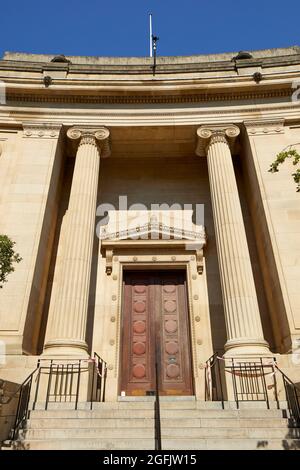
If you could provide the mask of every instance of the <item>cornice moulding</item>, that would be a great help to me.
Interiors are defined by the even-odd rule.
[[[204,93],[177,95],[168,95],[164,94],[158,95],[106,95],[76,95],[75,93],[71,95],[49,94],[11,93],[7,92],[7,104],[16,102],[35,103],[85,103],[89,104],[93,103],[98,104],[150,104],[179,103],[213,102],[222,101],[235,101],[256,100],[285,97],[291,97],[293,93],[292,88],[284,88],[277,90],[249,91],[237,92],[233,91],[225,93],[217,93],[205,91]]]

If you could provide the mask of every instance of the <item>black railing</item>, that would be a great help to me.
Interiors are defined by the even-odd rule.
[[[294,425],[300,426],[300,388],[295,385],[277,366],[277,369],[282,376],[285,392],[289,413]]]
[[[225,395],[223,391],[223,383],[227,374],[227,382],[232,383],[233,397],[238,409],[239,403],[245,401],[261,401],[265,402],[268,408],[270,407],[268,389],[273,389],[274,397],[279,407],[275,369],[276,364],[273,358],[259,358],[255,361],[239,361],[235,359],[226,359],[219,357],[216,352],[206,363],[205,382],[205,394],[206,400],[215,401],[221,401],[224,409]],[[266,376],[271,377],[267,385]]]
[[[225,366],[225,370],[232,375],[233,389],[236,403],[238,409],[240,401],[264,401],[269,409],[270,407],[268,391],[266,380],[266,376],[269,375],[273,377],[271,386],[274,387],[276,401],[278,401],[276,379],[273,359],[270,363],[264,363],[262,357],[257,361],[238,362],[231,358],[231,364]]]
[[[23,423],[27,420],[29,411],[29,405],[32,386],[33,378],[36,373],[39,369],[39,363],[37,368],[31,373],[14,393],[5,401],[1,401],[1,405],[9,405],[13,400],[17,399],[16,413],[13,426],[10,433],[10,439],[14,440],[19,430],[23,425]]]
[[[155,368],[155,450],[162,450],[161,435],[161,427],[160,410],[159,383],[159,370],[158,359],[156,355]]]
[[[37,402],[38,401],[44,401],[43,394],[43,389],[46,388],[45,406],[45,410],[47,410],[50,403],[65,403],[70,402],[74,403],[74,408],[77,409],[79,398],[80,382],[83,371],[88,373],[88,361],[81,359],[58,360],[50,359],[41,359],[40,361],[39,373],[37,379],[37,383],[33,405],[34,410]]]
[[[234,359],[228,359],[220,357],[217,352],[206,361],[205,374],[205,401],[221,401],[224,409],[225,395],[223,391],[225,387],[221,384],[225,382],[225,374],[230,387],[232,384],[233,396],[238,409],[240,402],[247,401],[264,401],[269,409],[270,407],[270,397],[273,390],[272,398],[277,404],[277,408],[280,408],[276,372],[281,375],[284,388],[285,396],[290,417],[293,425],[300,426],[300,388],[278,367],[274,357],[268,358],[259,358],[254,361],[245,361]]]
[[[225,399],[223,391],[222,375],[221,366],[218,356],[218,353],[214,353],[206,362],[205,373],[205,401],[221,401],[223,410],[224,408],[224,401]]]
[[[80,386],[85,374],[86,376],[86,382],[89,382],[90,391],[89,395],[90,399],[91,410],[94,402],[101,402],[105,401],[105,392],[107,372],[107,363],[95,352],[93,358],[87,359],[63,359],[65,360],[43,359],[39,360],[40,365],[37,379],[37,383],[33,405],[33,409],[35,409],[36,403],[41,400],[41,390],[46,389],[45,406],[46,411],[50,403],[74,403],[74,409],[78,410],[78,403],[80,399]]]
[[[10,436],[11,440],[15,440],[18,432],[24,422],[28,419],[31,394],[33,394],[32,409],[34,410],[38,401],[44,403],[44,409],[47,410],[50,403],[73,403],[76,410],[80,397],[80,386],[82,379],[82,375],[86,373],[86,383],[90,383],[90,401],[91,410],[94,402],[105,402],[105,394],[107,371],[107,363],[95,352],[94,357],[89,359],[66,359],[62,360],[46,359],[39,359],[36,368],[13,394],[7,401],[2,400],[0,405],[7,405],[15,399],[17,402],[14,423]],[[32,390],[33,380],[36,375],[35,391]]]
[[[107,369],[107,363],[96,353],[94,353],[93,361],[93,365],[91,385],[90,404],[91,410],[94,402],[104,402],[105,400],[106,385]]]

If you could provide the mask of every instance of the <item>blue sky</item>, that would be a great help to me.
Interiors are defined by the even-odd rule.
[[[282,2],[267,0],[240,0],[212,1],[208,2],[199,0],[93,0],[11,0],[2,2],[0,13],[0,57],[5,50],[24,52],[75,55],[124,56],[145,56],[149,54],[148,37],[148,13],[153,12],[154,31],[160,38],[158,46],[158,55],[186,55],[243,50],[249,50],[300,45],[300,0],[295,0]]]

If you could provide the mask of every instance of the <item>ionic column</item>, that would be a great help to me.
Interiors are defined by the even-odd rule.
[[[231,153],[231,148],[240,131],[238,127],[231,125],[220,127],[201,127],[197,129],[198,143],[196,154],[201,155],[206,154],[207,158],[216,240],[227,333],[227,341],[225,347],[227,357],[239,355],[245,356],[252,355],[256,356],[270,354],[267,343],[264,339],[250,258],[241,208]]]
[[[107,154],[109,150],[108,138],[110,132],[105,128],[93,129],[71,128],[66,135],[71,139],[79,140],[79,144],[76,157],[70,197],[62,239],[62,266],[60,270],[58,286],[54,308],[50,311],[51,317],[48,322],[49,328],[46,335],[45,354],[54,355],[85,355],[87,351],[87,346],[85,342],[92,257],[93,244],[95,233],[95,221],[100,161],[100,154]]]

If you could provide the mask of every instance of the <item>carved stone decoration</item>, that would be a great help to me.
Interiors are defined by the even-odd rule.
[[[80,140],[79,145],[83,145],[86,143],[97,145],[99,145],[101,152],[101,157],[105,158],[109,157],[111,153],[109,139],[110,133],[108,129],[104,127],[96,128],[73,127],[67,130],[67,136],[73,140]]]
[[[181,240],[187,242],[195,242],[195,244],[204,246],[206,243],[206,235],[204,226],[199,226],[197,231],[192,231],[163,224],[153,220],[153,217],[148,224],[146,224],[117,232],[108,233],[105,227],[101,227],[100,235],[100,239],[104,241],[116,241],[116,242],[128,240],[133,240],[139,243],[139,242],[151,240]],[[139,233],[139,238],[135,237],[137,232]]]
[[[106,271],[107,275],[111,275],[112,271],[112,260],[118,260],[114,254],[114,250],[122,248],[129,247],[139,253],[139,249],[154,247],[155,251],[161,247],[170,247],[175,246],[196,254],[189,256],[192,261],[196,260],[197,266],[197,270],[199,274],[203,274],[203,249],[206,245],[207,239],[204,226],[198,226],[196,231],[189,231],[159,223],[153,216],[149,223],[126,230],[122,230],[117,232],[108,232],[105,226],[100,228],[101,249],[106,259]],[[159,260],[159,256],[153,255],[150,260],[155,263]],[[131,259],[134,264],[139,261],[139,256],[133,256]],[[140,238],[132,237],[132,234],[137,232],[139,229]],[[174,262],[177,260],[175,255],[170,258]],[[164,237],[167,232],[168,238]]]
[[[106,250],[106,273],[107,275],[111,275],[112,273],[113,263],[113,250]]]
[[[52,80],[51,76],[47,75],[45,77],[44,75],[43,81],[46,88],[47,88],[52,84]]]
[[[207,155],[207,148],[210,142],[222,142],[228,144],[230,148],[231,152],[234,152],[236,140],[240,133],[240,129],[234,125],[217,125],[215,126],[202,126],[197,129],[197,139],[196,154],[202,157]]]
[[[68,64],[72,62],[66,58],[64,54],[59,54],[61,55],[58,55],[52,58],[50,62],[55,63],[68,63]]]
[[[284,125],[284,119],[280,119],[276,120],[268,120],[244,121],[244,124],[249,135],[269,135],[284,134],[285,130]]]
[[[23,123],[23,138],[48,138],[46,139],[53,138],[58,138],[62,125],[60,124],[42,123],[36,124],[38,123]]]
[[[209,94],[205,89],[200,93],[184,94],[157,94],[149,95],[125,94],[121,95],[111,94],[108,95],[97,93],[86,95],[79,94],[77,95],[72,94],[68,95],[61,93],[54,94],[44,93],[23,93],[18,89],[7,94],[7,100],[15,102],[56,103],[60,103],[64,104],[69,103],[109,104],[129,104],[133,105],[158,104],[168,104],[210,102],[225,101],[231,103],[234,101],[249,100],[249,101],[265,99],[291,97],[294,91],[290,85],[283,88],[274,89],[244,90],[240,91],[236,90],[233,92],[231,87],[228,91],[224,90]],[[163,113],[168,116],[175,116],[173,111]],[[144,114],[132,112],[132,115],[139,117]],[[190,114],[199,114],[198,111]],[[227,114],[228,110],[223,113]]]
[[[197,269],[198,274],[202,274],[203,272],[203,249],[200,249],[196,251],[196,255]]]

